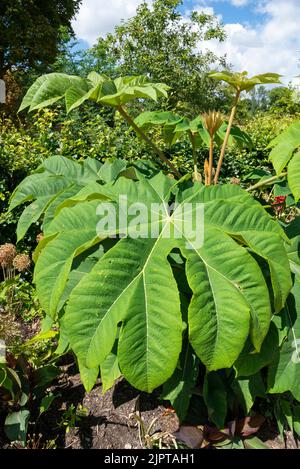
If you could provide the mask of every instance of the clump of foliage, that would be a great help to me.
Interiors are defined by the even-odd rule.
[[[27,253],[17,253],[16,247],[10,242],[0,246],[0,266],[3,279],[0,283],[0,410],[1,418],[5,413],[4,431],[9,440],[22,446],[26,445],[28,434],[28,426],[30,416],[38,419],[41,414],[47,410],[55,396],[45,392],[53,379],[59,374],[59,370],[51,363],[54,344],[52,340],[56,335],[55,330],[28,340],[28,332],[31,336],[37,330],[34,326],[31,330],[31,325],[35,326],[43,317],[40,305],[37,300],[35,291],[31,283],[30,278],[26,279],[31,262]]]
[[[278,82],[278,75],[268,74],[249,78],[246,73],[233,74],[213,73],[213,78],[224,80],[235,89],[236,97],[229,121],[222,124],[223,116],[213,113],[192,121],[169,113],[143,114],[134,119],[130,113],[130,104],[136,100],[156,99],[167,94],[168,86],[140,77],[122,77],[114,80],[92,73],[87,79],[59,74],[53,74],[39,78],[28,91],[21,108],[39,109],[64,98],[69,112],[89,100],[116,110],[154,152],[165,171],[159,171],[154,163],[139,161],[129,164],[121,159],[104,163],[87,158],[80,162],[54,155],[42,163],[37,172],[26,178],[12,194],[10,210],[30,200],[18,223],[18,239],[22,239],[31,223],[43,217],[43,236],[34,254],[35,266],[34,278],[38,296],[50,322],[58,322],[61,341],[76,354],[83,383],[88,391],[92,388],[100,372],[104,389],[108,389],[121,373],[136,388],[149,392],[162,385],[162,398],[170,400],[181,421],[187,417],[191,402],[196,398],[210,422],[221,428],[230,420],[249,414],[258,398],[274,395],[288,396],[289,402],[300,401],[298,363],[299,311],[299,217],[286,226],[250,193],[263,186],[262,181],[244,191],[238,184],[217,184],[231,139],[249,140],[233,123],[239,95],[262,83]],[[112,230],[113,238],[108,238],[107,232],[96,233],[98,210],[110,200],[118,210],[121,196],[125,194],[130,202],[143,202],[151,210],[151,204],[162,204],[167,212],[159,215],[156,237],[149,237],[154,227],[150,220],[146,227],[147,237],[121,237],[123,230],[128,234],[139,224],[135,216],[119,231]],[[163,126],[165,138],[172,140],[184,132],[190,136],[192,149],[200,141],[221,147],[217,162],[212,151],[203,173],[198,170],[197,154],[194,154],[193,183],[190,174],[182,176],[151,136],[148,129],[155,124]],[[287,164],[292,165],[290,172],[291,189],[296,202],[298,198],[298,186],[295,182],[298,166],[297,153],[293,155],[299,133],[296,125],[286,133],[288,145],[281,149],[281,137],[276,140],[271,158],[278,175],[271,180],[285,177],[281,172]],[[180,208],[187,202],[204,204],[204,245],[194,246],[192,232],[177,237]],[[293,428],[297,431],[299,422],[298,411],[291,410]],[[168,210],[174,200],[178,203],[173,211]],[[205,185],[198,180],[201,173],[205,176]],[[170,237],[162,236],[169,229]]]
[[[12,443],[23,447],[27,444],[30,419],[33,418],[37,421],[43,413],[47,411],[56,396],[46,390],[53,380],[60,374],[60,369],[48,360],[39,358],[39,362],[33,365],[28,359],[26,355],[34,355],[30,341],[21,346],[17,355],[13,355],[9,349],[6,350],[5,342],[1,340],[0,371],[0,414],[6,414],[4,425],[4,430],[7,437]]]

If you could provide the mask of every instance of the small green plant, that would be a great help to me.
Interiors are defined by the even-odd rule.
[[[83,418],[88,416],[89,412],[87,408],[83,407],[80,403],[76,408],[73,403],[71,404],[66,411],[63,412],[61,419],[58,425],[64,428],[67,434],[68,432],[69,434],[70,429],[77,428]]]

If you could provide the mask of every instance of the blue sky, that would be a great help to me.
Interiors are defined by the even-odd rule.
[[[238,22],[245,23],[250,23],[254,24],[262,19],[263,13],[259,13],[255,5],[256,2],[244,2],[242,1],[234,3],[235,2],[226,1],[210,0],[203,2],[198,2],[189,0],[183,2],[183,7],[193,8],[193,6],[201,5],[202,3],[206,6],[213,8],[216,14],[221,15],[224,23]]]
[[[181,10],[185,16],[191,9],[202,10],[214,14],[223,22],[227,37],[226,41],[221,44],[215,41],[199,44],[199,50],[209,49],[220,55],[226,55],[228,60],[236,70],[247,70],[251,73],[277,72],[285,76],[284,81],[298,83],[295,77],[300,74],[299,64],[300,56],[300,0],[184,0]],[[87,47],[95,42],[97,37],[113,30],[115,25],[119,24],[122,19],[126,19],[135,14],[136,9],[143,0],[100,0],[83,0],[79,13],[73,23],[74,29],[81,44]]]

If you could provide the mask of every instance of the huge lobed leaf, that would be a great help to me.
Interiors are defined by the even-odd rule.
[[[28,90],[21,104],[19,111],[29,108],[30,112],[50,105],[63,98],[65,98],[66,107],[68,112],[78,107],[86,100],[91,100],[100,104],[117,107],[138,98],[157,100],[157,98],[162,96],[166,97],[169,87],[162,83],[151,83],[146,76],[138,76],[120,77],[113,80],[104,75],[100,75],[95,72],[91,72],[86,79],[61,73],[53,73],[39,77]]]
[[[208,76],[213,79],[219,81],[224,81],[236,89],[236,90],[250,92],[255,86],[259,85],[280,83],[280,79],[281,75],[274,73],[268,73],[256,75],[252,77],[248,77],[248,72],[245,71],[241,72],[232,72],[225,70],[220,72],[211,72]]]
[[[150,391],[167,380],[175,370],[182,345],[182,322],[179,292],[167,257],[174,248],[179,248],[186,261],[186,274],[193,296],[188,313],[189,340],[195,352],[209,370],[229,367],[235,362],[243,348],[249,333],[255,348],[259,350],[268,331],[271,318],[271,302],[264,276],[252,253],[264,258],[268,263],[272,280],[275,310],[281,310],[291,287],[290,270],[283,243],[283,234],[280,228],[248,194],[235,185],[204,187],[199,184],[185,190],[161,173],[147,180],[141,176],[137,182],[120,177],[115,183],[99,187],[94,199],[63,207],[48,227],[46,240],[38,257],[35,273],[38,294],[44,307],[51,314],[55,316],[76,257],[101,241],[107,234],[96,233],[97,217],[96,211],[100,197],[109,197],[118,208],[120,194],[127,194],[128,202],[144,201],[151,212],[153,203],[162,203],[163,210],[156,222],[147,222],[148,233],[155,228],[158,232],[155,238],[122,238],[97,261],[94,266],[72,290],[67,301],[64,319],[69,341],[82,366],[95,369],[105,361],[115,342],[118,327],[121,323],[117,353],[120,370],[131,384],[142,390]],[[204,243],[201,247],[193,244],[192,231],[182,233],[182,207],[188,201],[194,211],[197,203],[204,204]],[[175,194],[178,207],[170,215],[166,208]],[[129,226],[134,229],[137,222],[133,216]],[[170,229],[170,237],[163,236]]]

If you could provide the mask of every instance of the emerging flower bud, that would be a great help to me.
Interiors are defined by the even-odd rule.
[[[205,128],[209,133],[211,137],[218,131],[222,124],[224,120],[224,119],[223,115],[219,112],[215,111],[209,111],[209,112],[202,115],[203,120]]]
[[[29,256],[26,254],[20,254],[16,256],[13,261],[13,266],[20,272],[22,272],[28,269],[31,263]]]
[[[3,267],[8,267],[12,265],[13,260],[16,255],[16,249],[14,245],[9,243],[0,246],[0,265]]]

